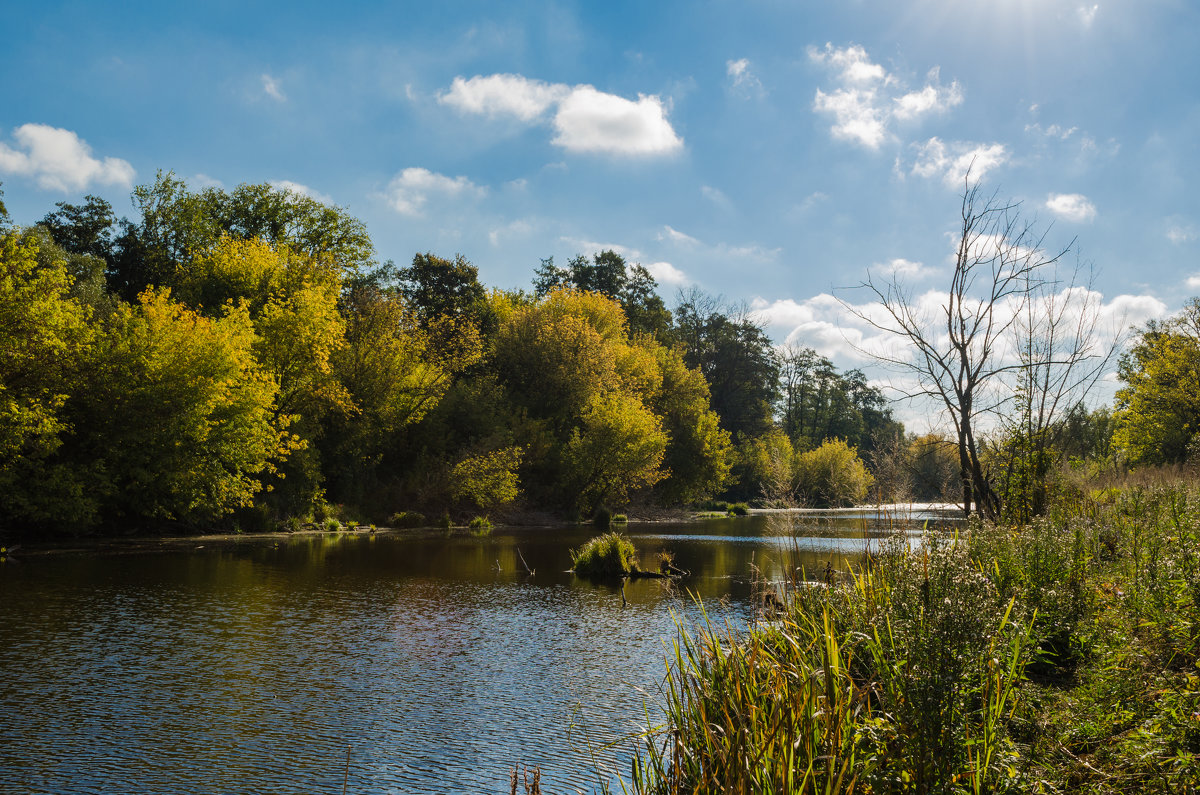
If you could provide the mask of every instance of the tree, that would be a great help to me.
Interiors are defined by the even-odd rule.
[[[73,416],[76,433],[69,450],[81,466],[96,466],[96,487],[102,497],[100,517],[109,521],[119,519],[207,520],[250,505],[274,468],[297,444],[287,429],[289,422],[274,411],[277,384],[253,357],[254,328],[245,307],[231,307],[217,320],[204,317],[171,300],[166,288],[144,292],[136,306],[121,305],[108,320],[97,341],[86,388],[74,400]]]
[[[74,205],[64,202],[56,202],[57,211],[47,214],[38,225],[48,229],[57,244],[70,253],[96,257],[104,261],[111,259],[113,251],[113,230],[116,220],[111,204],[102,198],[88,194],[83,205]]]
[[[907,396],[933,400],[944,408],[953,425],[959,458],[959,471],[964,513],[978,512],[992,519],[1000,514],[1000,499],[982,462],[981,416],[995,414],[1012,399],[1014,375],[1021,374],[1031,387],[1024,405],[1051,408],[1038,422],[1050,422],[1059,402],[1054,393],[1078,381],[1079,368],[1093,362],[1090,337],[1084,334],[1065,350],[1054,334],[1067,316],[1050,311],[1037,298],[1051,293],[1058,283],[1049,271],[1074,245],[1050,254],[1043,249],[1046,234],[1020,218],[1019,205],[982,197],[968,176],[960,207],[961,224],[949,290],[934,307],[918,300],[894,275],[890,281],[878,281],[871,276],[860,286],[871,294],[881,310],[879,314],[845,306],[875,329],[900,336],[905,344],[903,354],[877,354],[882,361],[916,377],[917,386],[904,392]],[[1021,352],[1022,337],[1013,340],[1013,330],[1023,330],[1029,357],[1004,356],[1006,344]],[[1064,381],[1048,373],[1060,373],[1065,368],[1068,374]]]
[[[664,343],[669,341],[671,330],[671,313],[657,292],[657,282],[646,268],[639,263],[629,265],[621,255],[611,249],[594,254],[590,260],[582,254],[570,259],[567,269],[555,266],[553,257],[542,260],[540,266],[535,270],[534,291],[536,299],[543,297],[554,290],[567,288],[583,291],[599,293],[619,303],[624,311],[630,334],[646,334]]]
[[[415,255],[410,267],[399,270],[400,289],[409,307],[414,311],[421,322],[427,324],[443,317],[475,319],[485,296],[485,290],[478,280],[478,268],[474,266],[461,255],[456,255],[455,260],[447,260],[428,253]]]
[[[1150,322],[1140,333],[1131,350],[1121,358],[1118,373],[1125,386],[1117,392],[1115,444],[1123,450],[1132,464],[1180,463],[1200,455],[1200,298],[1191,298],[1180,314],[1163,322]]]
[[[866,497],[873,480],[855,449],[839,438],[824,443],[816,449],[800,454],[795,460],[796,478],[799,493],[814,507],[832,508],[852,506],[862,501]]]
[[[65,405],[80,389],[80,364],[92,345],[93,335],[86,310],[67,296],[72,284],[63,255],[43,260],[42,237],[33,231],[0,233],[0,518],[0,523],[57,520],[80,521],[93,513],[94,506],[73,469],[62,466],[56,454],[73,427]]]
[[[712,409],[720,416],[721,426],[735,438],[739,436],[755,437],[764,434],[773,425],[772,410],[777,394],[779,374],[772,344],[763,330],[744,313],[731,316],[722,311],[717,300],[698,291],[693,291],[684,295],[675,312],[675,335],[682,344],[686,363],[701,372],[710,385]]]

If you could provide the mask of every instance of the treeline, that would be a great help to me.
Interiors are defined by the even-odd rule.
[[[378,260],[364,225],[340,209],[265,184],[193,191],[170,173],[152,183],[133,190],[136,220],[117,219],[109,203],[91,195],[78,205],[61,202],[36,225],[15,228],[0,212],[0,526],[7,531],[44,532],[167,525],[265,527],[284,519],[331,513],[385,523],[398,512],[461,517],[515,506],[585,516],[599,506],[633,501],[675,506],[713,498],[746,499],[778,487],[780,440],[795,458],[836,437],[856,467],[881,437],[902,435],[879,394],[857,371],[843,374],[808,350],[813,372],[798,382],[790,355],[780,356],[758,323],[699,292],[684,294],[672,312],[648,271],[611,251],[576,257],[561,268],[548,258],[533,273],[532,291],[488,289],[468,261],[418,253],[406,268]],[[862,494],[816,494],[814,501],[861,499]]]

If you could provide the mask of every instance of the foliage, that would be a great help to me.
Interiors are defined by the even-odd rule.
[[[1005,730],[1026,658],[1025,629],[966,554],[966,546],[927,537],[924,550],[912,550],[905,541],[888,545],[870,569],[854,573],[842,588],[795,588],[780,619],[741,636],[706,625],[677,641],[666,691],[666,725],[647,734],[645,752],[635,761],[635,792],[995,792],[1007,782],[1015,750]]]
[[[481,536],[485,536],[491,533],[493,526],[491,520],[486,516],[476,516],[471,519],[468,524],[468,528],[474,535]]]
[[[501,449],[470,456],[456,464],[452,473],[452,496],[457,500],[467,500],[480,508],[496,507],[513,502],[519,494],[517,469],[523,456],[522,447],[510,446]]]
[[[14,232],[0,233],[0,515],[11,521],[80,520],[94,512],[96,506],[76,474],[55,455],[73,426],[64,406],[71,396],[80,390],[80,362],[90,349],[93,336],[86,310],[67,296],[71,283],[63,256],[41,262],[39,236]]]
[[[640,264],[629,265],[621,255],[611,250],[594,253],[590,260],[582,254],[572,258],[565,269],[555,266],[553,257],[543,259],[535,272],[534,287],[535,298],[542,298],[557,290],[569,289],[598,293],[620,304],[632,334],[645,334],[665,343],[671,339],[671,314],[656,292],[657,283],[647,269]]]
[[[1120,361],[1119,377],[1126,384],[1117,394],[1115,442],[1134,464],[1179,463],[1198,453],[1200,436],[1200,298],[1192,298],[1180,315],[1161,323],[1152,321],[1141,332],[1132,348]]]
[[[799,493],[813,507],[844,507],[856,505],[866,497],[873,479],[855,450],[842,439],[828,440],[816,449],[799,455],[795,460],[796,478]]]
[[[143,517],[194,521],[219,516],[251,503],[275,465],[299,444],[287,429],[290,420],[273,411],[278,385],[253,357],[255,333],[245,307],[229,307],[225,315],[215,320],[203,317],[173,301],[166,289],[145,292],[136,307],[120,306],[97,339],[88,390],[76,397],[76,423],[79,433],[73,450],[101,463],[104,518]]]
[[[840,374],[828,358],[821,356],[812,348],[785,346],[776,353],[780,375],[780,392],[779,407],[780,425],[798,450],[812,449],[828,438],[842,438],[865,454],[870,453],[879,441],[902,434],[902,426],[894,420],[881,389],[869,385],[864,373],[856,368]]]
[[[779,371],[771,342],[760,326],[744,313],[739,316],[730,316],[721,311],[715,299],[694,291],[685,296],[675,311],[675,336],[682,345],[686,364],[699,370],[709,384],[712,408],[720,418],[720,424],[733,438],[762,436],[772,425],[772,408],[777,396]]]
[[[398,528],[412,528],[424,526],[427,522],[426,517],[421,513],[409,511],[402,511],[392,515],[390,519],[391,526]]]
[[[621,577],[638,570],[636,550],[631,541],[617,532],[603,534],[590,540],[580,548],[571,552],[573,571],[580,576],[598,578]]]

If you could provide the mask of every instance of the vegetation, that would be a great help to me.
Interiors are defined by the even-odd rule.
[[[1086,494],[1079,490],[1055,504],[1047,517],[1020,529],[977,523],[956,537],[928,534],[919,549],[898,538],[832,588],[791,587],[783,614],[745,636],[706,625],[677,642],[667,689],[666,723],[648,734],[635,768],[638,792],[1154,792],[1194,792],[1200,777],[1200,678],[1196,667],[1200,630],[1200,494],[1194,481],[1127,486]]]
[[[637,554],[632,542],[621,534],[613,532],[593,538],[580,548],[571,552],[574,572],[580,576],[600,579],[609,578],[620,578],[638,570]]]

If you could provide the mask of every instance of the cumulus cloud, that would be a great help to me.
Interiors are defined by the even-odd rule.
[[[727,75],[730,79],[731,88],[736,92],[745,95],[762,95],[763,87],[760,81],[751,69],[750,62],[746,57],[735,60],[727,60],[726,65]]]
[[[662,261],[648,264],[644,267],[660,285],[685,286],[691,283],[691,281],[684,272],[668,262]]]
[[[128,161],[108,156],[102,160],[94,157],[90,146],[72,131],[41,124],[28,123],[15,129],[13,134],[14,148],[0,141],[0,172],[34,178],[41,189],[64,191],[81,191],[94,184],[131,186],[136,172]]]
[[[615,155],[665,155],[679,150],[684,144],[667,119],[667,108],[658,96],[640,94],[633,100],[600,91],[590,85],[551,84],[514,74],[496,74],[466,79],[456,76],[449,90],[439,95],[438,101],[462,112],[493,117],[509,116],[527,124],[539,123],[553,109],[551,123],[555,131],[552,143],[569,151]]]
[[[439,102],[455,108],[462,112],[484,115],[491,117],[511,115],[524,122],[531,122],[539,118],[550,108],[566,97],[571,92],[567,86],[560,84],[551,84],[514,74],[495,74],[487,76],[475,76],[469,79],[455,77],[449,90],[437,96]]]
[[[830,132],[836,138],[848,140],[874,150],[893,137],[889,127],[893,121],[912,121],[932,113],[944,112],[963,102],[963,91],[956,81],[945,87],[941,84],[937,67],[930,71],[925,85],[920,89],[909,91],[880,65],[872,62],[864,48],[858,45],[836,48],[827,42],[824,49],[808,48],[809,59],[832,69],[838,85],[829,92],[818,88],[813,101],[813,110],[833,116],[834,122]]]
[[[485,188],[477,186],[464,176],[450,177],[419,167],[411,167],[403,170],[391,180],[385,194],[388,202],[392,208],[402,215],[420,216],[430,199],[434,197],[454,197],[465,196],[473,198],[482,197],[486,192]]]
[[[1185,281],[1186,287],[1191,290],[1195,290],[1200,289],[1200,271],[1188,277]]]
[[[1093,24],[1099,10],[1099,4],[1093,4],[1089,5],[1082,5],[1077,8],[1077,15],[1082,25],[1085,29],[1090,28]]]
[[[279,80],[268,74],[264,73],[261,76],[262,89],[265,94],[272,99],[278,102],[285,102],[287,98],[283,92]]]
[[[1045,207],[1059,217],[1069,221],[1078,223],[1092,221],[1096,215],[1096,208],[1086,197],[1080,194],[1051,194],[1045,203]]]
[[[912,174],[927,178],[941,178],[946,185],[955,189],[963,187],[969,171],[972,182],[980,182],[988,172],[1008,161],[1009,153],[1006,147],[1001,143],[979,144],[967,142],[954,142],[946,143],[934,136],[924,143],[912,144],[917,153],[911,170]]]
[[[561,103],[554,119],[554,124],[557,134],[551,142],[570,151],[642,155],[665,154],[678,150],[683,144],[667,120],[663,104],[657,96],[640,95],[636,102],[614,95],[598,91],[590,86],[581,86],[573,90]]]
[[[333,199],[329,196],[314,190],[305,185],[288,180],[273,180],[268,183],[275,188],[299,196],[310,198],[326,204],[334,204]]]

